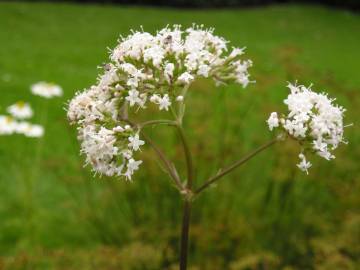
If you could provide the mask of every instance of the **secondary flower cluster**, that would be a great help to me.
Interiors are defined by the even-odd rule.
[[[330,160],[336,157],[330,152],[337,148],[340,143],[344,142],[343,135],[343,115],[346,110],[342,107],[333,104],[334,99],[330,99],[326,94],[313,92],[311,89],[301,85],[300,86],[289,84],[290,93],[284,101],[288,108],[289,112],[287,115],[280,116],[275,112],[272,113],[267,121],[270,131],[276,128],[280,128],[289,136],[299,141],[303,148],[303,152],[298,156],[301,160],[297,166],[302,170],[307,172],[311,165],[306,159],[304,152],[314,152],[321,157]]]
[[[104,65],[104,73],[100,76],[96,85],[78,94],[69,104],[68,117],[71,122],[78,125],[82,148],[82,152],[86,155],[87,163],[91,164],[95,171],[101,174],[123,176],[130,179],[133,173],[141,162],[133,159],[132,155],[144,142],[139,139],[139,130],[134,130],[130,127],[125,128],[126,123],[121,121],[121,112],[130,107],[145,109],[148,104],[155,104],[159,110],[169,110],[175,103],[182,104],[185,100],[187,91],[192,82],[199,78],[212,78],[217,85],[229,83],[239,83],[245,88],[250,82],[247,70],[253,63],[249,60],[240,60],[244,49],[234,48],[228,53],[227,41],[213,34],[213,30],[197,26],[182,30],[180,26],[176,25],[171,28],[167,27],[161,30],[154,35],[143,31],[132,32],[129,36],[120,39],[119,43],[110,55],[110,63]]]
[[[0,115],[0,135],[22,134],[28,137],[42,137],[44,133],[44,129],[43,126],[24,121],[30,118],[34,115],[34,113],[29,103],[19,101],[12,105],[7,108],[8,115]],[[62,88],[57,85],[43,82],[39,82],[31,86],[31,91],[34,95],[38,95],[47,98],[51,98],[55,96],[62,96]]]

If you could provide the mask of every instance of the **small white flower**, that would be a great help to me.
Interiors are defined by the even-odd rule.
[[[279,121],[278,116],[276,112],[272,112],[268,120],[267,121],[270,131],[273,130],[274,127],[278,127],[279,125]]]
[[[198,70],[197,74],[206,78],[209,76],[209,73],[211,69],[210,66],[203,64],[204,65],[200,65]]]
[[[113,128],[113,131],[118,132],[123,132],[125,129],[120,126],[117,126]]]
[[[157,45],[153,45],[152,47],[148,48],[144,51],[144,61],[147,62],[151,60],[152,60],[152,64],[156,67],[158,67],[161,63],[165,55],[165,50],[161,47]]]
[[[35,95],[41,96],[45,98],[59,97],[62,96],[63,92],[62,88],[58,85],[51,83],[43,82],[39,82],[34,84],[31,86],[31,92]]]
[[[171,104],[169,97],[166,93],[163,97],[158,100],[159,104],[159,110],[163,110],[163,109],[167,111],[168,111],[168,109]]]
[[[161,96],[157,94],[154,94],[150,97],[150,101],[154,103],[159,105],[159,110],[166,110],[166,112],[171,104],[170,98],[169,98],[168,94],[165,94],[162,98]]]
[[[247,87],[250,82],[248,75],[244,73],[238,73],[236,79],[236,81],[244,87],[244,88]]]
[[[154,94],[150,97],[150,101],[154,103],[159,103],[160,98],[161,99],[159,95],[158,94]]]
[[[184,98],[182,95],[178,95],[180,96],[177,96],[176,101],[181,102],[185,99]]]
[[[187,72],[185,72],[179,76],[178,79],[178,80],[180,83],[189,84],[194,80],[194,76],[193,76],[189,73]]]
[[[318,151],[317,154],[321,157],[327,160],[330,160],[335,158],[335,156],[330,153],[330,152],[326,149],[322,151]]]
[[[234,58],[243,54],[244,54],[244,50],[239,48],[233,48],[232,52],[230,53],[229,58]]]
[[[127,145],[130,147],[135,151],[139,150],[141,146],[145,144],[145,142],[139,139],[139,135],[137,134],[133,135],[135,136],[130,136],[128,139],[130,143]]]
[[[300,163],[297,164],[297,166],[301,169],[299,170],[305,171],[308,175],[308,169],[313,165],[308,161],[306,160],[305,156],[301,153],[300,155],[299,153],[299,158],[301,159]]]
[[[131,180],[131,178],[134,172],[139,169],[139,165],[143,164],[141,160],[137,161],[135,161],[135,160],[131,158],[131,160],[130,158],[127,164],[127,170],[125,174],[125,177],[129,180]]]
[[[132,172],[136,170],[138,170],[139,166],[142,162],[141,160],[137,161],[133,160],[135,159],[130,159],[127,166],[128,168],[128,170],[132,171]]]
[[[133,154],[132,151],[128,150],[124,150],[122,153],[123,157],[127,159],[131,159]]]
[[[139,80],[136,78],[129,78],[127,82],[127,85],[131,87],[136,87],[134,88],[138,87],[138,84]]]
[[[133,89],[128,92],[128,96],[126,98],[127,101],[129,101],[130,106],[134,106],[136,104],[141,104],[142,101],[140,97],[139,96],[139,91],[138,91],[134,89]]]
[[[129,63],[124,63],[120,65],[120,68],[129,74],[129,75],[134,76],[135,76],[135,75],[137,72],[137,68],[133,65]]]
[[[18,119],[24,119],[31,118],[33,115],[33,111],[30,105],[27,103],[20,101],[12,105],[7,108],[7,112],[11,114],[14,117]]]

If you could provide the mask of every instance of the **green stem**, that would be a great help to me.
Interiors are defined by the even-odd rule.
[[[223,170],[222,170],[217,174],[214,176],[210,178],[201,186],[197,189],[196,188],[195,192],[196,195],[200,193],[220,179],[240,166],[246,162],[251,159],[259,153],[266,149],[277,142],[279,140],[276,138],[261,146],[248,154],[228,167]]]
[[[188,247],[189,239],[190,220],[191,212],[191,201],[189,200],[185,200],[184,205],[183,214],[182,229],[181,233],[180,254],[180,270],[186,270],[187,268]]]
[[[193,190],[192,192],[193,184],[193,168],[191,152],[188,143],[186,139],[185,134],[180,122],[176,127],[177,127],[183,147],[186,161],[187,173],[187,179],[186,188],[183,193],[185,200],[184,204],[182,225],[180,245],[180,270],[186,270],[187,268],[188,249],[189,241],[189,232],[190,228],[191,208],[192,200]]]
[[[175,122],[171,120],[166,120],[167,119],[163,120],[152,120],[144,122],[139,124],[138,127],[141,128],[148,126],[161,124],[168,125],[176,125],[176,122]]]
[[[166,169],[178,190],[181,192],[184,188],[182,184],[178,173],[174,164],[168,159],[163,151],[142,131],[140,131],[142,135],[145,140],[154,150],[160,159],[163,163]],[[131,121],[130,120],[125,118],[118,119],[127,123],[133,127],[137,128],[141,127],[141,123],[140,125]],[[170,123],[174,121],[166,120],[155,120],[147,122],[150,124],[168,123]]]
[[[166,169],[178,190],[181,191],[183,190],[183,186],[181,182],[180,178],[174,165],[171,161],[167,159],[167,158],[161,149],[144,133],[142,131],[142,135],[145,140],[154,150],[163,163],[165,165]]]
[[[185,135],[183,128],[179,125],[175,126],[177,127],[180,137],[183,147],[186,161],[187,173],[187,183],[186,185],[187,189],[191,190],[192,189],[193,179],[193,168],[191,152],[187,141]]]

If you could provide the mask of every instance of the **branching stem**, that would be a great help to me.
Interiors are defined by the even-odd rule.
[[[166,169],[178,190],[181,192],[184,188],[182,184],[178,173],[173,163],[168,159],[164,153],[144,132],[142,132],[142,135],[146,142],[152,147],[159,157],[163,163],[165,165]]]
[[[165,154],[150,138],[150,137],[145,134],[145,132],[141,131],[141,133],[146,142],[152,147],[160,159],[163,163],[165,167],[165,168],[173,181],[177,189],[181,192],[184,190],[184,186],[182,185],[181,180],[174,164],[167,158]],[[137,124],[133,122],[128,119],[122,118],[121,120],[131,125],[131,126],[139,128],[139,127],[144,126],[144,124],[148,125],[157,124],[172,124],[176,123],[174,121],[166,120],[156,120],[145,122],[141,124]]]
[[[202,185],[197,189],[194,191],[195,195],[197,195],[209,187],[217,181],[237,168],[255,156],[259,153],[266,149],[277,142],[279,140],[276,138],[261,146],[251,152],[245,156],[228,167],[222,170],[217,174],[216,175],[211,177]]]
[[[187,173],[187,180],[186,187],[189,191],[190,190],[192,189],[193,181],[193,167],[191,151],[190,150],[189,145],[185,136],[184,130],[180,124],[179,124],[175,127],[177,127],[180,137],[183,147],[186,161]]]
[[[166,119],[164,120],[152,120],[148,121],[138,124],[138,127],[141,128],[148,126],[155,125],[162,125],[160,124],[167,125],[172,125],[172,126],[176,125],[176,122],[171,120],[166,120]]]

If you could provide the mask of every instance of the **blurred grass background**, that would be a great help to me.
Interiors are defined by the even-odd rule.
[[[60,4],[0,3],[0,114],[4,114],[7,106],[19,100],[30,101],[35,111],[35,122],[46,125],[46,136],[38,141],[18,136],[0,137],[0,269],[176,269],[181,213],[181,202],[174,188],[170,186],[166,175],[160,171],[151,151],[146,148],[142,153],[144,164],[132,183],[105,178],[93,178],[89,168],[84,169],[75,130],[68,125],[64,108],[75,92],[93,84],[98,73],[97,66],[107,61],[107,47],[114,47],[119,36],[128,34],[130,28],[138,29],[141,24],[146,31],[154,31],[170,23],[190,26],[193,22],[216,28],[216,33],[231,41],[234,46],[247,46],[247,57],[253,60],[252,77],[257,83],[244,90],[237,85],[216,89],[211,82],[203,81],[193,85],[185,123],[195,157],[197,183],[272,137],[264,122],[271,111],[284,109],[282,101],[287,94],[286,84],[296,80],[307,85],[314,82],[314,89],[325,90],[347,109],[346,122],[356,124],[345,132],[350,145],[340,147],[333,162],[316,159],[309,175],[302,174],[296,167],[298,147],[291,143],[275,146],[229,176],[195,202],[192,222],[190,255],[191,269],[287,269],[360,269],[360,181],[359,165],[360,155],[358,119],[360,111],[360,16],[356,14],[314,6],[282,5],[240,10],[187,10]],[[175,133],[167,128],[150,129],[150,135],[162,145],[179,166],[183,168],[181,147],[177,146]],[[64,87],[64,97],[47,101],[30,94],[29,85],[41,80],[52,81]]]

